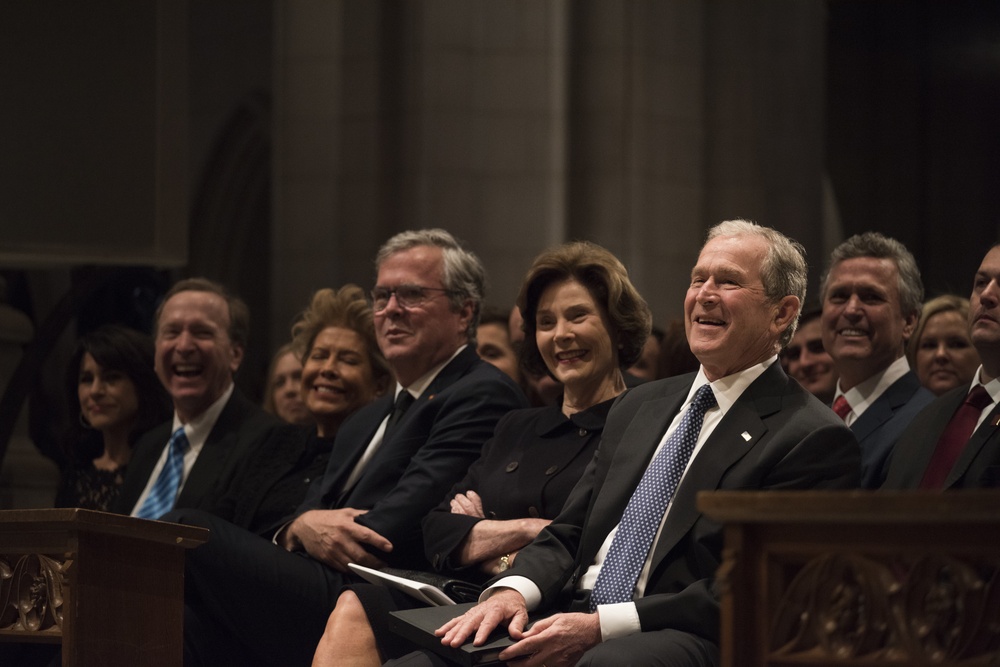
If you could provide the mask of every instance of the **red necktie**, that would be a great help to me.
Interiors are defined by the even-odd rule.
[[[843,420],[846,420],[847,415],[852,411],[852,408],[843,395],[840,395],[835,401],[832,406],[833,411]]]
[[[991,403],[992,399],[981,384],[971,391],[952,417],[939,439],[933,454],[919,486],[922,489],[943,489],[944,482],[972,434],[984,408]]]

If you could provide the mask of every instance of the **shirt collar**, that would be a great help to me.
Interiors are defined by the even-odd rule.
[[[415,398],[419,398],[443,369],[446,366],[466,348],[468,344],[464,344],[457,349],[448,359],[432,368],[432,369],[409,385],[408,387],[404,387],[397,382],[396,389],[394,393],[394,399],[398,396],[401,391],[407,391]]]
[[[190,449],[194,451],[199,451],[206,441],[219,416],[235,390],[235,385],[231,382],[228,389],[202,413],[196,417],[183,424],[184,430],[188,440]],[[182,426],[179,417],[175,410],[172,431],[173,433]]]
[[[1000,377],[994,379],[984,385],[981,381],[982,366],[981,365],[975,374],[969,389],[969,392],[977,386],[982,385],[995,403],[1000,402]]]
[[[911,370],[906,357],[902,356],[897,359],[883,371],[874,375],[845,392],[841,390],[839,380],[834,400],[843,394],[855,415],[859,416],[871,405],[893,384]]]
[[[704,368],[700,367],[683,406],[682,410],[691,402],[698,389],[705,384],[710,384],[715,395],[719,410],[724,416],[746,389],[777,360],[777,354],[764,361],[710,383],[704,373]]]
[[[591,406],[584,410],[575,413],[568,418],[563,414],[560,405],[549,406],[543,409],[544,413],[537,423],[536,432],[540,436],[548,434],[567,425],[584,429],[591,432],[603,430],[607,416],[616,397]]]

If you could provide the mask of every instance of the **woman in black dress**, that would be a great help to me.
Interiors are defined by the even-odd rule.
[[[428,559],[438,570],[480,583],[511,566],[519,552],[556,516],[596,449],[610,405],[626,389],[622,371],[637,360],[650,330],[651,318],[647,305],[630,282],[624,266],[608,251],[591,243],[579,242],[554,247],[536,258],[523,283],[517,303],[524,316],[525,341],[521,351],[521,365],[527,372],[548,373],[565,387],[560,401],[554,406],[512,411],[498,423],[494,437],[485,444],[481,457],[441,504],[422,522]],[[366,584],[350,585],[341,595],[314,658],[314,667],[330,665],[377,665],[411,651],[414,647],[387,629],[385,620],[389,611],[420,604],[395,590]]]
[[[327,288],[318,290],[292,330],[292,347],[299,355],[302,365],[300,396],[312,419],[309,425],[286,424],[275,429],[270,437],[246,457],[222,497],[216,500],[210,511],[252,532],[270,537],[274,529],[300,505],[312,480],[322,475],[327,466],[334,436],[347,418],[388,389],[393,381],[391,371],[376,342],[372,311],[361,287],[350,284],[336,290]]]
[[[72,444],[68,453],[69,466],[63,471],[55,502],[55,507],[71,507],[107,511],[119,494],[133,445],[140,435],[169,418],[171,411],[170,400],[153,369],[154,351],[153,342],[148,336],[124,327],[108,325],[81,337],[67,370],[67,385],[71,403],[79,404],[79,417],[67,441]]]

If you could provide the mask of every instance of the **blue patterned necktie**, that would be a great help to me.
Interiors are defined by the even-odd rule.
[[[173,434],[168,444],[169,451],[165,464],[145,501],[136,514],[137,518],[158,519],[172,509],[183,477],[184,455],[188,447],[188,442],[183,427],[179,427]]]
[[[632,601],[636,583],[641,572],[664,514],[682,476],[700,433],[706,411],[718,404],[710,386],[706,384],[698,389],[679,426],[668,438],[649,466],[628,503],[605,560],[600,570],[590,598],[590,610],[595,611],[598,605]]]

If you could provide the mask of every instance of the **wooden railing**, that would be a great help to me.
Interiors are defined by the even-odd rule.
[[[697,506],[709,517],[724,525],[724,559],[717,579],[722,601],[722,661],[723,667],[880,665],[975,665],[1000,663],[1000,491],[966,491],[945,493],[899,492],[701,492]]]
[[[78,509],[0,510],[0,641],[61,643],[63,667],[103,667],[131,665],[147,667],[180,667],[183,648],[183,583],[184,551],[206,542],[208,533],[205,529]]]

